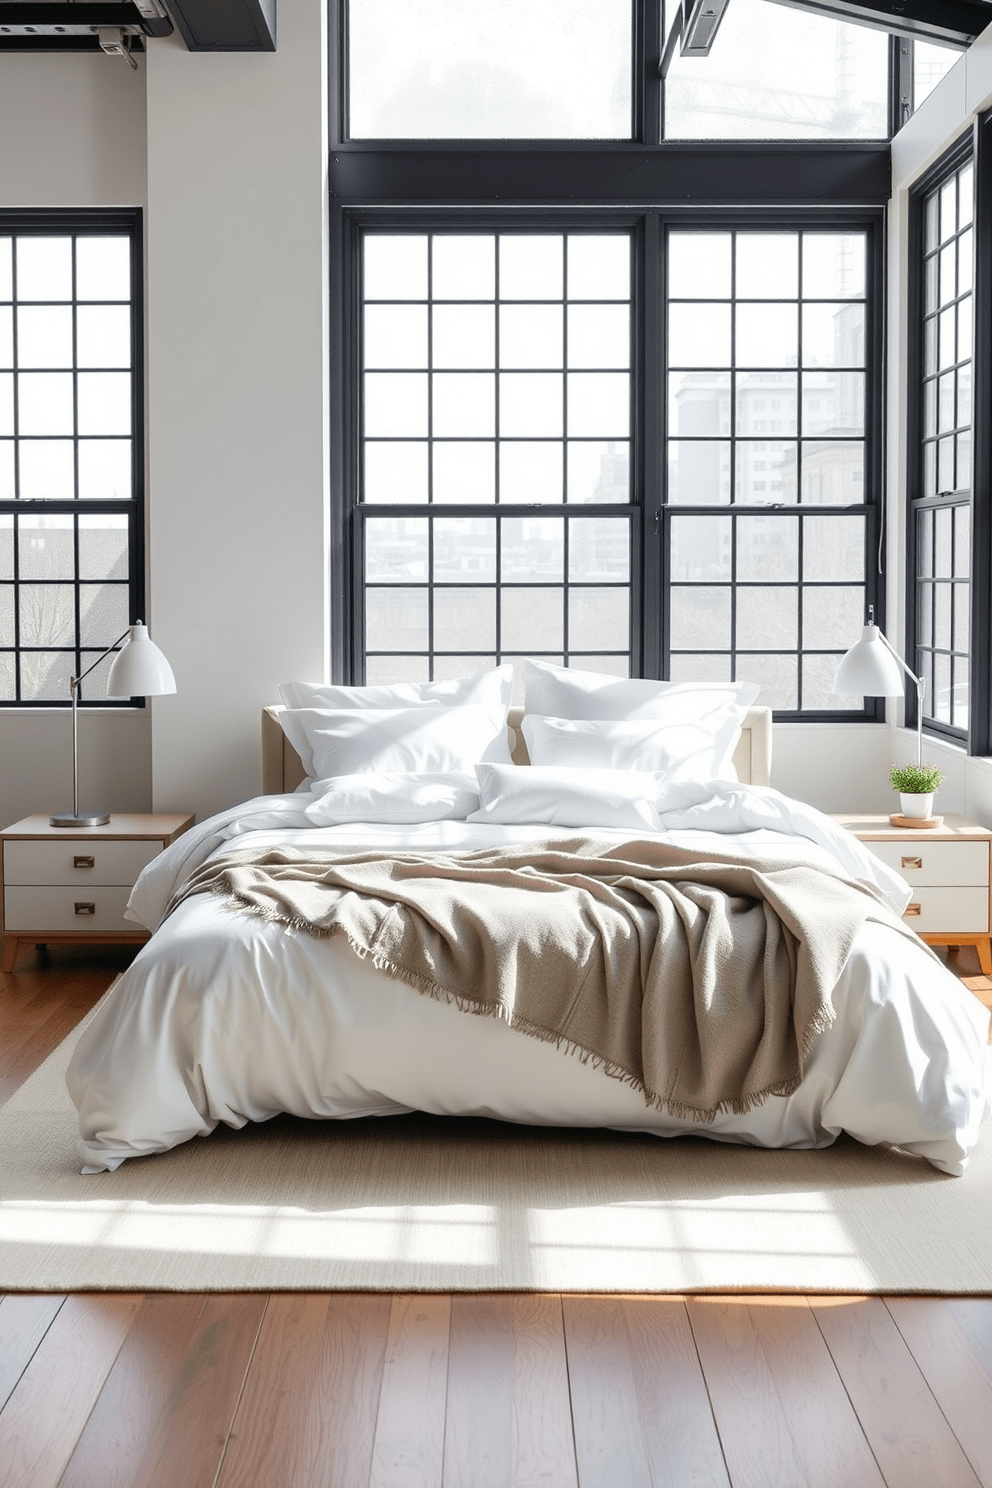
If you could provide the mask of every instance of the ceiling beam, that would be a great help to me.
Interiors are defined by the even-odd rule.
[[[772,0],[772,2],[889,32],[939,44],[963,48],[971,44],[992,21],[992,6],[984,0]]]
[[[189,51],[276,51],[276,0],[164,0]]]

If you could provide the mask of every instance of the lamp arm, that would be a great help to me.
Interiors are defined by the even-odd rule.
[[[79,683],[87,677],[128,635],[131,629],[131,625],[84,671],[77,676],[70,679],[70,687],[74,695]]]
[[[923,706],[926,684],[925,678],[913,673],[902,657],[889,642],[884,633],[879,628],[878,633],[879,638],[910,680],[915,683],[917,694],[917,764],[921,769],[923,764],[922,748],[923,744],[922,724],[923,720]]]

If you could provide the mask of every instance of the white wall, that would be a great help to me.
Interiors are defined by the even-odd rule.
[[[892,143],[893,196],[890,211],[888,353],[888,518],[887,569],[889,577],[887,634],[900,651],[905,651],[906,579],[905,575],[907,420],[906,362],[908,255],[906,230],[911,186],[971,124],[976,114],[992,105],[992,27],[963,54]],[[937,801],[937,809],[965,813],[987,826],[992,826],[992,760],[968,757],[963,750],[925,737],[924,757],[946,772]],[[893,726],[891,744],[892,761],[916,760],[916,732]],[[894,711],[901,722],[902,706]],[[977,414],[987,418],[987,408]]]
[[[133,72],[122,59],[95,54],[63,55],[0,54],[0,207],[144,206],[146,181],[145,78],[143,61]],[[71,733],[67,714],[4,709],[0,711],[0,824],[7,825],[34,811],[62,810],[72,802]],[[86,711],[79,724],[80,800],[83,807],[99,805],[118,810],[146,810],[151,800],[151,730],[149,710]]]
[[[153,802],[156,809],[194,809],[201,817],[260,790],[259,714],[284,679],[325,677],[327,665],[327,173],[325,5],[322,0],[294,0],[280,8],[278,50],[273,54],[190,54],[177,38],[150,43],[147,67],[148,193],[147,246],[149,529],[153,635],[173,664],[179,692],[153,708]]]

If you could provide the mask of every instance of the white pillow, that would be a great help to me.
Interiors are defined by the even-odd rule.
[[[403,709],[304,709],[294,710],[294,722],[303,730],[313,758],[313,776],[320,781],[332,776],[381,772],[473,773],[475,765],[506,740],[505,722],[495,722],[489,710],[474,706],[444,708],[434,703]]]
[[[313,783],[313,800],[303,814],[316,825],[333,825],[356,822],[379,822],[403,824],[452,819],[465,820],[479,805],[479,788],[475,775],[399,772],[370,772],[343,776]]]
[[[613,769],[663,772],[667,783],[714,779],[737,780],[731,756],[741,731],[736,706],[713,709],[700,718],[685,717],[675,705],[667,718],[612,720],[574,720],[524,715],[522,726],[532,764],[558,767]]]
[[[740,722],[760,691],[760,685],[752,682],[724,683],[678,682],[624,678],[561,667],[527,658],[524,663],[525,713],[568,719],[632,719],[670,716],[667,710],[673,698],[681,698],[687,713],[704,713],[712,707],[735,705],[740,708]]]
[[[481,805],[466,818],[471,822],[516,823],[538,822],[571,827],[613,827],[638,831],[663,829],[656,804],[665,779],[664,775],[637,770],[563,768],[532,766],[528,768],[482,763],[476,767]]]
[[[317,775],[304,723],[297,717],[298,710],[395,710],[430,704],[449,707],[475,705],[491,711],[494,719],[502,722],[502,743],[498,742],[486,757],[509,763],[510,753],[505,724],[513,683],[513,664],[505,663],[498,667],[466,677],[433,682],[366,686],[345,686],[296,682],[282,684],[278,690],[285,709],[278,719],[287,737],[300,756],[307,776]]]

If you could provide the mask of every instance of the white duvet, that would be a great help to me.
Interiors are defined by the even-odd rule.
[[[843,1131],[868,1144],[891,1144],[923,1156],[943,1172],[960,1176],[990,1110],[988,1064],[989,1014],[926,946],[898,930],[886,909],[864,926],[833,996],[836,1020],[815,1046],[799,1089],[789,1098],[773,1097],[745,1116],[724,1115],[707,1124],[687,1123],[646,1107],[639,1093],[553,1046],[423,995],[360,960],[339,937],[320,939],[224,909],[213,895],[194,895],[161,923],[172,893],[207,855],[231,847],[297,847],[467,850],[566,834],[542,824],[493,826],[454,820],[405,825],[355,824],[314,828],[303,814],[310,795],[260,797],[191,829],[144,870],[131,897],[128,916],[155,931],[82,1034],[69,1066],[66,1085],[78,1110],[83,1171],[113,1170],[131,1156],[161,1152],[225,1123],[235,1127],[285,1112],[307,1117],[346,1118],[411,1111],[484,1116],[525,1123],[620,1128],[674,1136],[690,1132],[727,1142],[798,1148],[827,1146]],[[662,814],[663,838],[698,850],[771,853],[834,864],[879,888],[897,917],[910,897],[907,884],[828,818],[768,788],[715,782],[686,788],[677,807]]]

